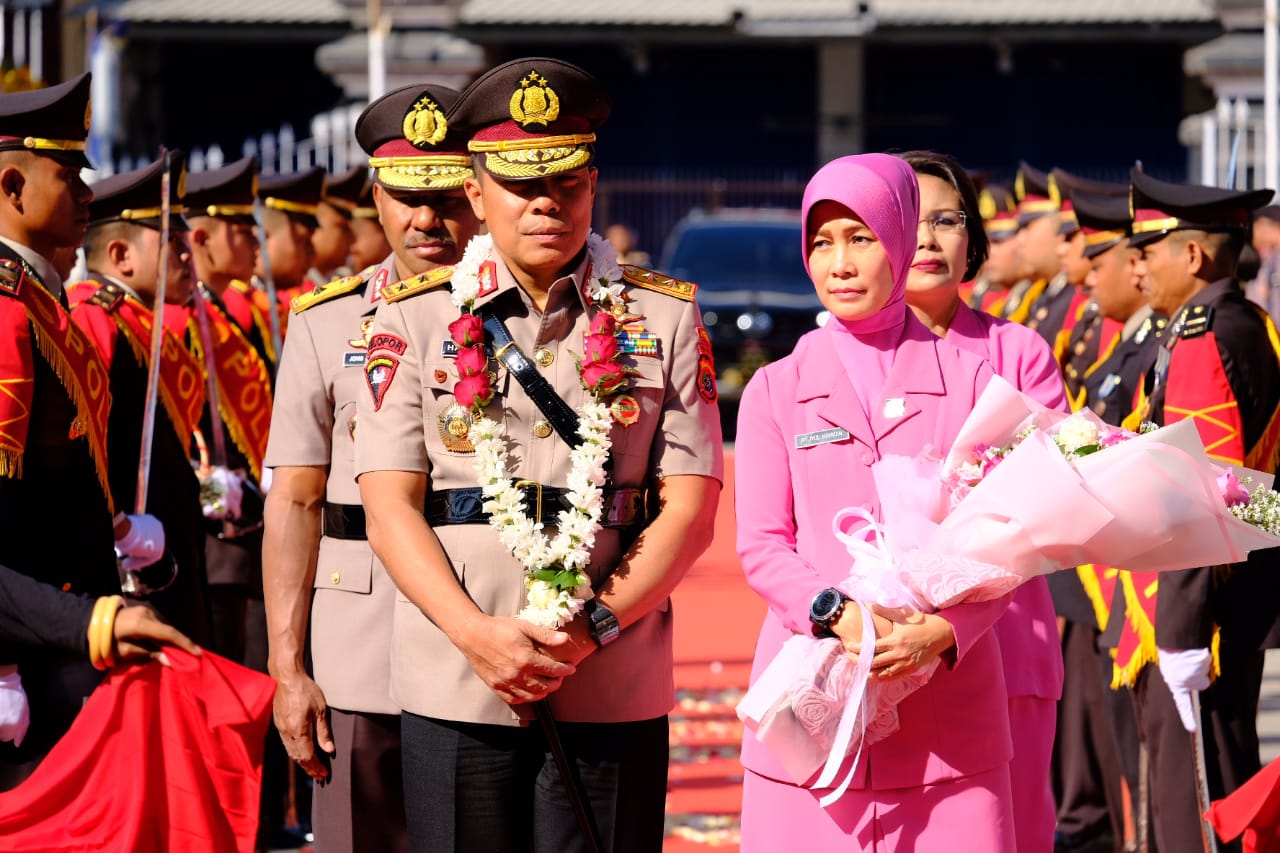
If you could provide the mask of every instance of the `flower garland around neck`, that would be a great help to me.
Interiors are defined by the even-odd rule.
[[[459,378],[453,389],[457,405],[471,416],[467,439],[475,450],[474,466],[485,498],[483,507],[500,541],[523,566],[528,601],[517,617],[556,630],[574,618],[593,595],[587,568],[601,520],[613,421],[632,424],[638,411],[634,401],[624,393],[628,385],[627,369],[619,363],[618,318],[625,314],[622,275],[612,246],[595,232],[588,236],[588,299],[599,309],[592,319],[577,370],[588,398],[577,410],[581,443],[571,450],[566,500],[570,508],[560,511],[554,537],[544,532],[541,520],[528,517],[523,493],[509,473],[505,425],[486,416],[483,409],[492,401],[496,374],[490,371],[482,320],[472,311],[480,292],[483,266],[491,260],[492,240],[487,234],[473,237],[455,268],[452,281],[452,300],[462,313],[448,328],[458,349],[455,364]]]

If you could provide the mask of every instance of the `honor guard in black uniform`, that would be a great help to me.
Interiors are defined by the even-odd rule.
[[[988,257],[966,300],[969,307],[991,313],[998,313],[992,308],[1002,300],[1021,274],[1021,263],[1016,241],[1012,239],[1017,234],[1017,204],[1011,190],[1001,185],[991,185],[984,188],[979,195],[979,208],[989,245]]]
[[[136,499],[154,317],[160,275],[161,186],[164,160],[137,170],[113,176],[95,184],[85,248],[88,277],[66,287],[74,321],[93,339],[109,369],[112,404],[108,425],[109,480],[116,507],[132,509]],[[205,588],[204,531],[199,482],[189,462],[188,447],[204,404],[204,385],[199,365],[176,337],[169,332],[162,353],[151,445],[147,510],[163,523],[168,556],[139,574],[149,593],[146,597],[167,619],[202,644],[209,641]],[[179,151],[170,154],[170,212],[165,301],[179,306],[189,301],[195,283],[182,210],[186,160]]]
[[[1064,686],[1054,750],[1054,782],[1059,804],[1058,825],[1061,850],[1089,849],[1087,843],[1096,844],[1098,850],[1120,849],[1117,843],[1123,841],[1125,808],[1121,782],[1123,777],[1136,798],[1138,787],[1138,745],[1132,702],[1128,689],[1111,690],[1113,640],[1104,632],[1111,628],[1117,637],[1125,616],[1123,594],[1117,594],[1117,568],[1098,564],[1050,575],[1056,610],[1063,619]],[[1138,251],[1127,246],[1131,219],[1126,195],[1096,195],[1075,187],[1070,193],[1073,217],[1077,220],[1084,256],[1092,267],[1085,285],[1100,314],[1121,325],[1120,342],[1110,357],[1085,378],[1086,405],[1111,425],[1119,426],[1132,407],[1136,389],[1152,361],[1164,317],[1153,317],[1134,272]]]
[[[107,415],[110,405],[106,368],[89,339],[66,315],[62,279],[50,260],[57,251],[77,246],[83,238],[92,193],[80,177],[80,170],[91,165],[83,153],[89,124],[90,79],[87,74],[60,85],[23,93],[0,95],[0,379],[6,390],[0,397],[0,564],[63,590],[97,597],[121,592],[113,541],[113,508],[107,478]],[[20,748],[0,742],[0,790],[7,790],[23,780],[66,730],[101,676],[84,655],[5,644],[0,650],[0,665],[17,665],[29,703],[31,726]]]
[[[1136,650],[1129,652],[1122,635],[1118,660],[1125,663],[1124,677],[1133,681],[1140,735],[1149,755],[1154,838],[1162,853],[1202,849],[1189,730],[1202,730],[1210,795],[1214,800],[1229,794],[1260,769],[1256,724],[1264,649],[1280,608],[1280,570],[1275,549],[1253,552],[1247,562],[1151,575],[1125,573],[1123,578],[1130,625],[1138,625]],[[1274,473],[1280,452],[1280,364],[1272,345],[1276,331],[1262,308],[1246,300],[1236,277],[1236,262],[1249,228],[1250,212],[1271,200],[1272,190],[1241,192],[1212,187],[1175,185],[1132,171],[1133,246],[1142,252],[1136,268],[1152,309],[1171,318],[1144,384],[1137,416],[1164,425],[1191,418],[1212,459]],[[1200,692],[1201,716],[1194,717],[1191,691]]]
[[[1082,192],[1127,199],[1128,184],[1109,184],[1088,180],[1055,168],[1049,175],[1051,195],[1058,196],[1060,208],[1060,241],[1057,248],[1062,268],[1050,281],[1046,289],[1032,306],[1027,323],[1051,344],[1059,363],[1068,346],[1071,330],[1087,298],[1084,287],[1091,263],[1085,256],[1085,240],[1074,208],[1073,197]]]
[[[1060,198],[1048,175],[1023,162],[1019,166],[1015,182],[1015,196],[1018,202],[1018,232],[1015,238],[1022,264],[1021,281],[1011,289],[1008,296],[999,309],[999,317],[1026,324],[1031,316],[1031,308],[1048,287],[1050,281],[1059,273],[1061,266],[1058,251],[1060,224]]]
[[[323,168],[313,167],[304,171],[291,174],[265,176],[260,179],[258,193],[263,205],[263,228],[265,232],[265,244],[257,266],[255,287],[265,296],[266,275],[270,273],[277,299],[277,309],[286,312],[293,297],[326,283],[329,279],[315,280],[310,279],[315,256],[313,237],[318,226],[318,212],[326,176]]]
[[[353,268],[350,255],[354,236],[352,227],[356,208],[369,173],[368,168],[358,164],[342,175],[326,175],[323,182],[321,199],[317,207],[317,226],[311,238],[314,252],[313,267],[306,277],[317,286],[354,273],[364,267]]]

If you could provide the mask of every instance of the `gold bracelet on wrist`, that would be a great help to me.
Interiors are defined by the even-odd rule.
[[[114,665],[114,621],[120,607],[125,604],[121,596],[106,596],[99,599],[95,606],[89,629],[89,642],[91,662],[95,668],[102,670],[108,669]]]

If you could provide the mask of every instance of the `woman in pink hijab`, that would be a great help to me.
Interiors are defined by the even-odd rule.
[[[856,656],[862,636],[860,609],[846,606],[835,585],[846,578],[852,560],[832,531],[832,518],[845,507],[859,505],[881,517],[871,465],[884,454],[914,455],[929,448],[944,453],[993,372],[983,359],[942,342],[914,317],[905,303],[906,280],[916,247],[919,201],[916,177],[908,164],[886,154],[843,157],[824,166],[811,180],[804,195],[804,258],[819,297],[832,316],[826,326],[801,338],[792,354],[756,372],[741,399],[737,445],[738,550],[749,584],[769,605],[754,657],[753,682],[793,634],[834,634]],[[961,604],[930,615],[877,608],[872,679],[901,678],[940,657],[943,662],[928,683],[899,704],[900,730],[862,751],[850,788],[826,809],[818,801],[825,792],[794,784],[772,754],[748,732],[744,738],[743,852],[778,851],[815,843],[834,850],[1008,853],[1015,850],[1008,765],[1012,753],[1004,678],[992,626],[1007,607],[1009,596],[989,603]]]

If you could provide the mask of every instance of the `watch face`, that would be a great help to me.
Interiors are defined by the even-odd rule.
[[[812,607],[812,616],[814,620],[824,622],[830,619],[843,600],[839,592],[833,589],[825,589],[814,600]]]

